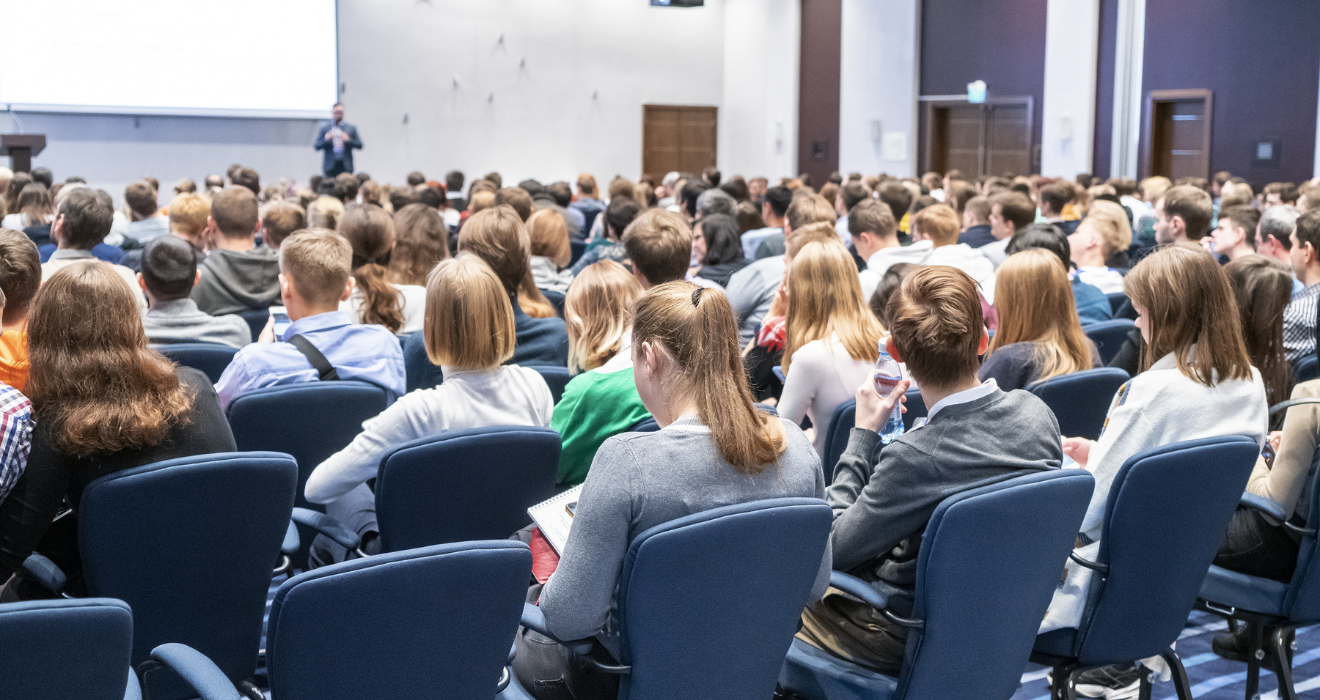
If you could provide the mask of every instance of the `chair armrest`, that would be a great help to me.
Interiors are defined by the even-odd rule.
[[[206,656],[189,646],[177,643],[167,643],[156,647],[151,653],[151,659],[174,671],[197,692],[202,700],[241,700],[241,695],[225,674]]]
[[[292,521],[314,529],[350,551],[358,549],[361,542],[360,536],[326,514],[308,509],[295,507],[292,513]]]
[[[561,640],[548,630],[544,614],[537,605],[525,603],[521,620],[521,625],[526,628],[548,638],[564,647],[588,663],[607,673],[626,673],[627,666],[606,666],[590,657],[594,648],[594,640],[590,638],[578,640]]]
[[[295,522],[291,519],[289,524],[280,550],[281,554],[288,556],[297,552],[301,545],[300,537]]]
[[[67,581],[64,572],[48,558],[38,553],[32,553],[23,563],[23,572],[24,576],[34,581],[47,590],[56,593],[62,593]]]
[[[870,605],[888,619],[898,625],[911,628],[921,628],[925,624],[921,620],[902,618],[888,610],[888,594],[879,590],[861,579],[839,571],[832,571],[830,577],[830,585],[855,597]]]
[[[1252,509],[1272,518],[1278,523],[1283,523],[1287,518],[1281,506],[1268,498],[1247,492],[1244,492],[1240,499],[1239,506]]]
[[[1075,551],[1068,554],[1071,560],[1085,568],[1093,570],[1103,574],[1107,574],[1109,570],[1108,564],[1103,564],[1085,559],[1076,554]]]

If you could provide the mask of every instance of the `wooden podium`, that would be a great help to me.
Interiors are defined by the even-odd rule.
[[[46,144],[45,134],[1,134],[0,139],[0,156],[11,156],[13,163],[12,171],[17,172],[31,172],[31,158],[43,150]]]

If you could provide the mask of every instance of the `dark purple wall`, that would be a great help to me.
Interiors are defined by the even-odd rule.
[[[921,19],[920,79],[919,94],[924,95],[965,95],[967,83],[979,79],[986,81],[990,96],[1033,96],[1033,158],[1038,158],[1037,150],[1041,141],[1047,0],[923,0]]]
[[[839,158],[841,39],[842,0],[802,0],[799,105],[799,152],[798,165],[800,172],[810,173],[813,179],[812,185],[819,190],[830,174],[838,168]],[[823,159],[813,158],[815,143],[823,143]]]
[[[1100,0],[1098,44],[1096,111],[1092,174],[1105,179],[1110,178],[1112,142],[1115,64],[1118,8],[1119,0]]]
[[[1274,181],[1301,181],[1313,175],[1316,131],[1317,93],[1320,89],[1320,3],[1315,0],[1197,0],[1193,8],[1184,0],[1147,0],[1143,73],[1143,94],[1162,89],[1208,88],[1213,91],[1213,105],[1210,171],[1228,170],[1258,186]],[[1252,149],[1257,139],[1282,138],[1280,167],[1274,168],[1251,168]],[[1147,147],[1143,133],[1142,154]]]

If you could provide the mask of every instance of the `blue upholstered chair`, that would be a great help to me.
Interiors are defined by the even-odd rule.
[[[925,531],[919,554],[912,620],[885,615],[910,629],[902,672],[897,678],[867,670],[795,638],[780,677],[780,686],[805,700],[880,700],[890,698],[993,699],[1006,700],[1016,691],[1040,624],[1084,516],[1095,482],[1086,470],[1072,469],[1030,474],[951,496],[937,507]],[[888,597],[874,586],[841,572],[833,572],[831,584],[884,611]]]
[[[1114,292],[1106,294],[1106,295],[1109,300],[1111,308],[1111,312],[1117,316],[1121,308],[1128,302],[1128,298],[1125,292]]]
[[[565,294],[556,291],[548,290],[540,290],[542,294],[551,304],[555,309],[558,316],[563,318],[564,312]]]
[[[1054,668],[1052,677],[1055,693],[1070,693],[1077,674],[1088,669],[1161,655],[1169,665],[1179,700],[1191,700],[1190,687],[1181,661],[1171,647],[1183,628],[1260,451],[1255,440],[1244,436],[1227,436],[1180,442],[1130,456],[1116,474],[1107,498],[1098,555],[1094,563],[1070,554],[1074,562],[1096,572],[1079,628],[1058,629],[1038,636],[1031,660]],[[1144,671],[1140,683],[1147,687],[1153,674]]]
[[[1294,381],[1298,384],[1315,379],[1320,376],[1320,366],[1317,362],[1317,357],[1316,353],[1312,353],[1299,359],[1294,366]]]
[[[531,574],[531,555],[525,544],[503,540],[435,546],[344,562],[299,575],[280,586],[270,610],[267,659],[272,700],[311,698],[319,700],[391,700],[416,697],[493,698],[508,682],[507,662]],[[183,644],[166,644],[155,649],[151,656],[188,679],[202,700],[238,700],[223,682],[224,674],[204,656]]]
[[[46,600],[0,605],[0,698],[53,700],[141,700],[138,679],[130,667],[133,636],[133,619],[128,605],[121,601],[101,598],[74,600]]]
[[[691,515],[649,529],[632,540],[625,558],[617,596],[621,631],[621,665],[612,671],[622,675],[619,700],[683,699],[764,700],[771,697],[780,668],[820,567],[832,520],[830,508],[819,499],[781,498],[729,506]],[[522,624],[551,637],[538,607],[526,605]],[[503,697],[507,700],[520,700],[528,696],[515,680]]]
[[[1135,328],[1135,323],[1127,319],[1116,319],[1085,325],[1082,329],[1089,339],[1095,343],[1099,352],[1103,364],[1107,365],[1113,358],[1126,341],[1129,332]]]
[[[571,256],[569,265],[572,266],[582,257],[586,250],[587,245],[585,241],[570,241]]]
[[[572,376],[567,367],[547,366],[533,366],[530,368],[537,371],[546,382],[551,392],[553,399],[556,404],[561,400],[567,383],[571,380]]]
[[[1288,700],[1295,698],[1291,666],[1292,651],[1289,637],[1297,628],[1320,623],[1320,547],[1317,543],[1317,525],[1320,521],[1320,469],[1310,476],[1309,488],[1303,490],[1303,496],[1309,496],[1309,518],[1303,522],[1300,518],[1286,519],[1281,508],[1269,499],[1244,493],[1240,505],[1257,510],[1297,535],[1300,541],[1297,563],[1290,581],[1286,583],[1232,571],[1212,565],[1201,587],[1199,608],[1246,624],[1251,644],[1247,654],[1248,662],[1246,696],[1249,700],[1258,692],[1261,661],[1255,653],[1267,648],[1274,656],[1274,670],[1278,676],[1279,697]],[[1287,400],[1271,408],[1272,415],[1298,404],[1320,404],[1320,398]],[[1277,659],[1285,659],[1289,662],[1279,666]]]
[[[245,309],[237,312],[248,324],[250,329],[252,342],[256,342],[260,334],[264,329],[270,315],[269,309]]]
[[[856,405],[854,399],[850,399],[836,407],[827,428],[825,447],[825,456],[822,463],[827,484],[831,482],[834,468],[842,454],[846,450],[851,429],[855,426]],[[904,405],[907,410],[903,415],[905,429],[911,429],[916,419],[927,417],[927,408],[918,389],[910,389],[906,392]]]
[[[1123,369],[1102,367],[1058,376],[1035,382],[1027,386],[1027,390],[1041,398],[1054,413],[1058,421],[1061,434],[1067,437],[1082,437],[1094,440],[1098,438],[1103,427],[1109,408],[1118,389],[1130,379]]]
[[[383,551],[396,551],[444,543],[506,537],[531,522],[527,508],[553,496],[561,446],[560,435],[552,429],[526,426],[498,426],[445,432],[399,446],[382,458],[375,485],[377,517]]]
[[[194,368],[205,373],[213,383],[218,381],[221,375],[231,362],[237,351],[234,347],[218,343],[172,343],[158,345],[154,347],[167,358],[181,366]]]

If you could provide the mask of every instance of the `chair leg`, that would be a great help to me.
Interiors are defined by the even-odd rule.
[[[1281,700],[1294,700],[1295,696],[1291,666],[1291,657],[1288,640],[1290,636],[1290,630],[1282,629],[1274,629],[1270,636],[1273,651],[1276,657],[1277,668],[1276,672],[1278,684],[1278,695]]]
[[[248,681],[241,681],[236,684],[236,688],[243,697],[252,700],[265,700],[265,696],[261,692],[255,685]]]
[[[1163,652],[1161,656],[1169,666],[1177,695],[1180,700],[1193,700],[1190,683],[1184,666],[1175,650],[1170,648]]]
[[[1076,696],[1073,678],[1075,672],[1072,666],[1056,666],[1053,670],[1052,674],[1051,695],[1051,700],[1076,700]]]
[[[1152,685],[1151,680],[1151,671],[1142,667],[1139,683],[1139,691],[1138,700],[1151,700]]]
[[[1253,622],[1247,622],[1249,644],[1247,656],[1247,672],[1245,694],[1246,700],[1254,700],[1259,694],[1259,679],[1261,663],[1265,656],[1263,648],[1263,630],[1260,624]]]

